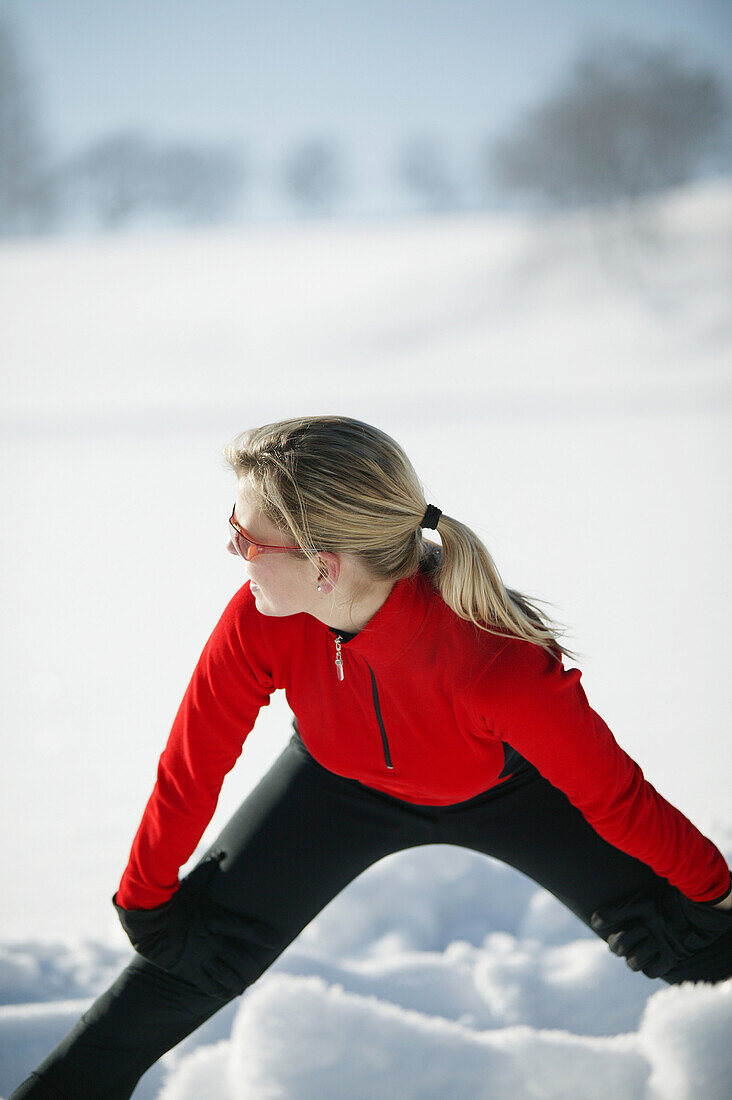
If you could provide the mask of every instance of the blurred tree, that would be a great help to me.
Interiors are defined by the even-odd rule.
[[[8,19],[0,14],[0,236],[45,232],[55,223],[57,213],[54,180],[47,164],[45,146],[41,132],[32,80],[22,61],[18,38]]]
[[[140,132],[128,131],[103,136],[91,142],[78,153],[68,158],[62,169],[68,206],[90,212],[103,229],[114,229],[127,223],[153,205],[155,192],[156,153],[147,138]]]
[[[301,143],[285,157],[283,172],[285,190],[299,206],[323,213],[332,213],[336,197],[341,190],[343,183],[338,151],[334,143],[325,139],[311,139]]]
[[[231,151],[221,147],[177,144],[164,147],[158,152],[156,173],[157,191],[156,200],[159,207],[172,213],[184,222],[195,224],[216,223],[228,215],[241,192],[243,183],[243,167],[240,159]]]
[[[454,209],[460,205],[458,190],[450,174],[447,155],[438,140],[427,137],[421,137],[410,140],[400,154],[397,161],[397,174],[399,179],[412,191],[417,193],[430,210],[443,212],[450,209]]]
[[[601,205],[615,202],[634,203],[641,197],[691,180],[710,157],[729,169],[729,103],[723,81],[714,71],[685,64],[676,51],[621,38],[612,43],[597,41],[586,46],[565,84],[552,93],[543,103],[528,111],[515,131],[488,146],[487,167],[505,190],[531,192],[549,206]]]
[[[242,168],[234,154],[222,148],[200,146],[193,144],[157,144],[138,131],[124,131],[99,138],[68,160],[63,167],[64,183],[69,206],[92,212],[103,229],[114,229],[147,215],[161,215],[191,224],[217,221],[227,213],[242,187]]]

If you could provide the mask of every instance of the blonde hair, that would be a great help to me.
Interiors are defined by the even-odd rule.
[[[354,555],[365,569],[364,581],[353,594],[354,603],[367,593],[370,579],[397,581],[423,571],[454,613],[479,629],[535,643],[561,661],[562,653],[575,660],[575,654],[558,642],[559,629],[547,615],[540,612],[526,596],[505,586],[490,554],[478,536],[462,522],[443,513],[437,523],[442,545],[425,539],[420,527],[427,505],[420,480],[406,454],[393,438],[370,424],[344,416],[307,416],[284,420],[242,432],[222,450],[223,458],[239,477],[248,476],[266,517],[300,546],[303,555],[318,567],[317,550]]]

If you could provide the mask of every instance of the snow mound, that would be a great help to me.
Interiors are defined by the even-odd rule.
[[[728,1100],[732,1091],[732,979],[721,984],[685,983],[650,997],[643,1016],[639,1037],[641,1046],[653,1068],[648,1096],[654,1100],[691,1100],[692,1096],[708,1100]]]
[[[160,1100],[194,1100],[205,1086],[210,1100],[338,1100],[344,1096],[358,1100],[397,1094],[404,1100],[459,1100],[580,1097],[587,1100],[691,1100],[692,1095],[721,1100],[729,1095],[732,1073],[727,1036],[732,1022],[732,981],[715,986],[691,985],[659,991],[651,997],[639,1032],[603,1038],[578,1036],[562,1030],[538,1029],[523,1025],[493,1030],[475,1030],[469,1025],[399,1007],[373,996],[358,995],[320,978],[276,974],[262,980],[242,1001],[229,1041],[198,1049],[182,1061],[160,1092]]]

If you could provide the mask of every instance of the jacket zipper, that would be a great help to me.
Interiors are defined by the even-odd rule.
[[[375,676],[370,666],[366,662],[371,675],[374,706],[380,730],[385,761],[387,769],[393,770],[394,766],[391,758],[390,749],[383,721]],[[336,655],[335,662],[338,679],[343,682],[344,672],[341,648],[342,638],[339,634],[335,638]]]
[[[342,636],[336,634],[335,639],[336,655],[335,662],[338,680],[343,682],[344,676],[343,663],[341,651]]]

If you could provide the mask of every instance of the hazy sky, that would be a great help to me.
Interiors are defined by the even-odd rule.
[[[361,176],[381,177],[403,138],[417,133],[442,138],[463,174],[480,138],[497,134],[562,75],[587,36],[628,33],[647,41],[681,45],[690,60],[722,66],[729,62],[732,16],[729,0],[464,0],[219,0],[0,0],[0,10],[12,14],[37,78],[48,134],[60,148],[70,148],[112,128],[138,127],[156,136],[234,141],[254,165],[272,163],[293,139],[329,135],[342,141]]]

